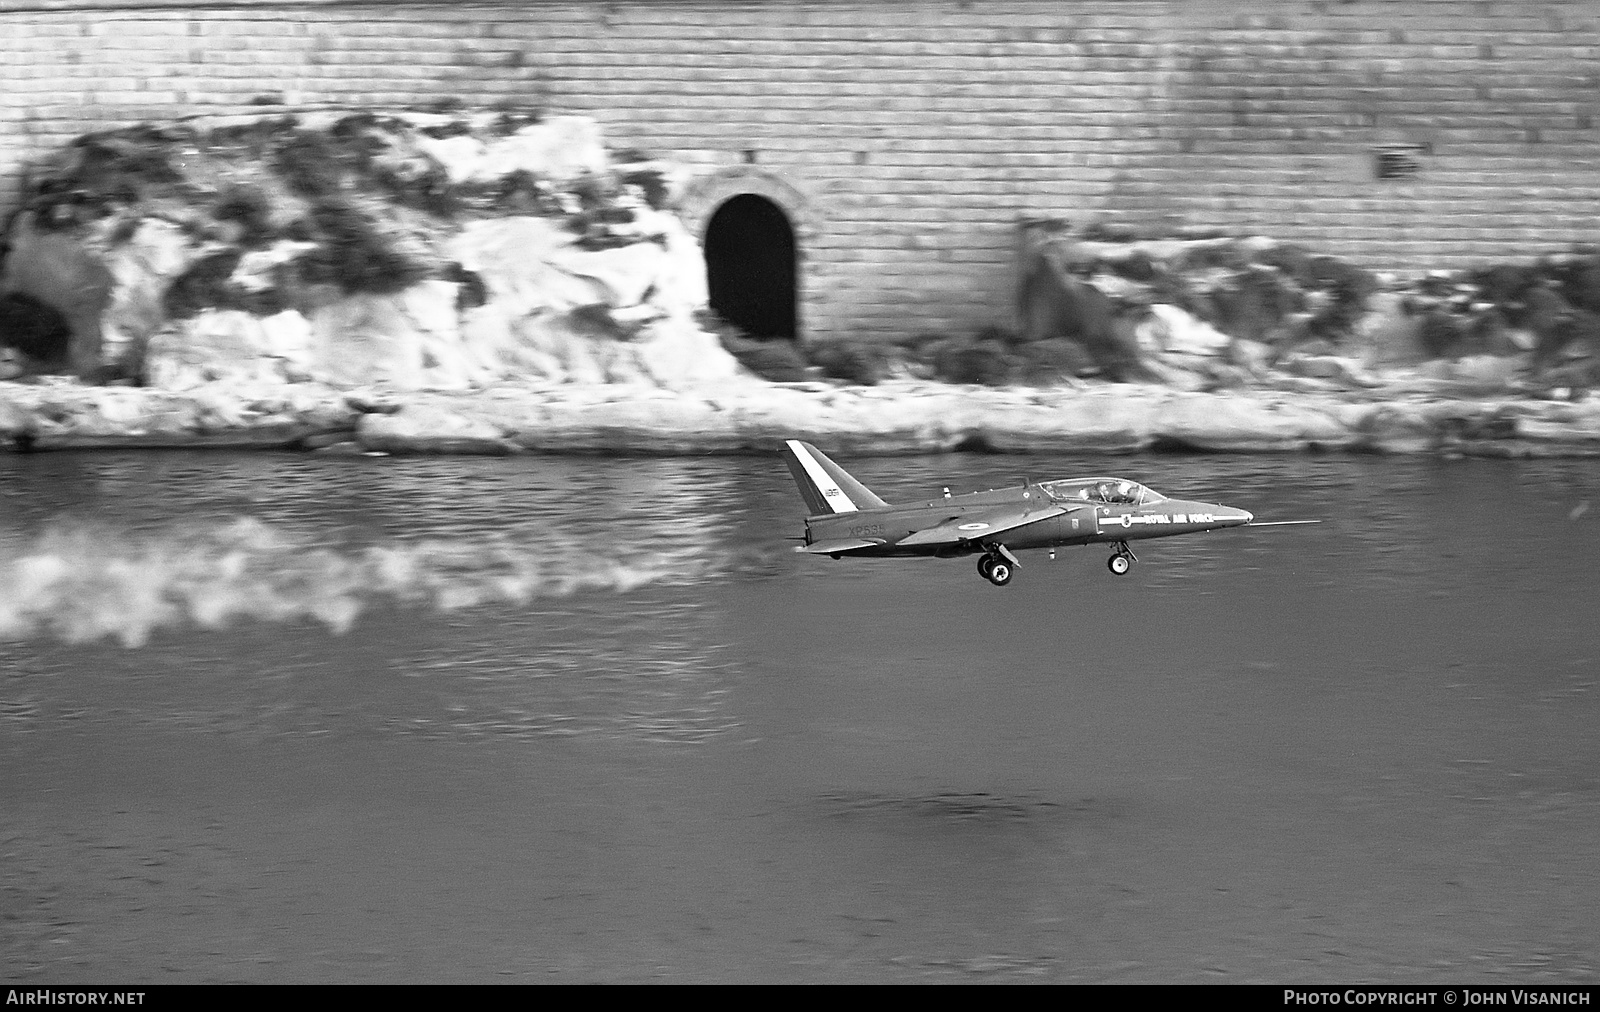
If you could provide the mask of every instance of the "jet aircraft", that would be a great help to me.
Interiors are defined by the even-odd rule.
[[[1128,542],[1243,526],[1281,526],[1319,521],[1256,522],[1249,511],[1216,504],[1169,498],[1137,482],[1121,478],[1093,477],[1043,481],[955,496],[945,489],[941,498],[895,505],[885,502],[814,446],[800,440],[786,440],[783,455],[811,515],[807,517],[804,543],[793,551],[834,558],[930,556],[944,558],[978,555],[977,571],[997,587],[1011,582],[1020,550],[1063,547],[1099,543],[1113,547],[1107,566],[1114,575],[1126,575],[1137,560]]]

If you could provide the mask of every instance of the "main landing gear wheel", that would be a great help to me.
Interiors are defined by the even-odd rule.
[[[1010,582],[1013,575],[1013,567],[1009,562],[1003,559],[992,559],[989,563],[984,574],[989,581],[997,586],[1003,586]]]
[[[1108,569],[1115,575],[1126,575],[1130,570],[1133,563],[1137,561],[1136,557],[1128,546],[1126,542],[1118,542],[1114,544],[1115,552],[1107,561]]]
[[[994,560],[994,556],[985,554],[980,556],[977,561],[977,569],[980,575],[986,579],[990,578],[990,567]]]

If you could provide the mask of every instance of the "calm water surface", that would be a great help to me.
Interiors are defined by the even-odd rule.
[[[1328,457],[932,457],[843,461],[889,500],[1084,473],[1122,473],[1168,493],[1249,508],[1261,519],[1325,518],[1323,526],[1222,532],[1136,546],[1142,562],[1124,579],[1107,573],[1103,546],[1029,555],[1012,585],[994,589],[966,561],[832,561],[791,554],[803,506],[778,458],[640,460],[356,458],[178,453],[0,456],[0,980],[15,981],[1554,981],[1595,982],[1600,934],[1600,741],[1597,734],[1600,475],[1593,464]]]

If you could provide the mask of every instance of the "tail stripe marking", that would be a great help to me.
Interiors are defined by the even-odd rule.
[[[811,455],[806,448],[791,440],[788,444],[814,486],[835,513],[856,512],[858,508],[848,495],[838,488],[834,481]]]

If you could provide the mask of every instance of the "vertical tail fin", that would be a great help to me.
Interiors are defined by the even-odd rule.
[[[783,452],[785,460],[812,515],[853,512],[865,509],[888,508],[887,504],[811,444],[796,440],[786,440]]]

